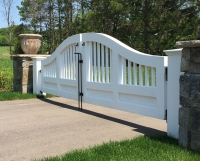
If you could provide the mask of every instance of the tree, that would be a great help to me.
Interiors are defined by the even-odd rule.
[[[11,24],[12,26],[11,18],[11,14],[12,6],[14,2],[14,0],[2,0],[0,1],[2,6],[4,10],[3,12],[2,10],[2,13],[5,18],[6,19],[9,31],[9,40],[10,52],[10,56],[12,53],[12,39]]]
[[[101,32],[112,36],[120,40],[126,44],[142,52],[159,55],[163,55],[163,50],[173,48],[176,41],[193,39],[198,35],[199,25],[199,10],[200,2],[197,0],[162,0],[164,1],[156,0],[128,0],[126,1],[116,0],[41,0],[23,0],[21,9],[19,8],[22,20],[28,19],[36,33],[38,29],[38,21],[41,27],[43,26],[47,41],[49,45],[49,53],[52,53],[59,44],[65,39],[70,36],[78,33],[91,32]],[[44,19],[39,12],[43,13]],[[35,6],[41,6],[36,8],[32,10]],[[32,14],[32,16],[27,16]],[[31,4],[35,5],[30,6]]]
[[[9,41],[7,37],[5,36],[0,36],[0,45],[5,46],[9,44]]]

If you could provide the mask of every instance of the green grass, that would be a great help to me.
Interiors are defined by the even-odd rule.
[[[177,140],[164,135],[161,136],[142,136],[135,138],[131,140],[127,140],[119,142],[115,142],[105,143],[99,146],[96,146],[88,149],[78,150],[67,153],[62,156],[52,157],[42,159],[37,161],[200,161],[200,154],[180,147]]]
[[[12,90],[13,86],[13,63],[11,59],[10,61],[9,48],[10,47],[4,46],[2,47],[0,47],[0,91],[5,90],[5,91],[10,90]]]
[[[0,59],[0,69],[3,68],[11,68],[12,69],[13,68],[13,64],[12,60],[8,59]]]
[[[48,98],[55,97],[55,96],[48,94],[46,96],[33,94],[21,94],[21,92],[4,91],[3,91],[1,92],[0,93],[0,101],[16,100],[22,99],[26,99],[39,98]]]
[[[9,50],[9,46],[0,46],[0,60],[10,59]]]

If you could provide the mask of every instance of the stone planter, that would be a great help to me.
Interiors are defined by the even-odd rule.
[[[24,53],[27,54],[37,54],[38,51],[41,45],[42,37],[41,35],[37,34],[20,34],[19,37],[20,37],[20,41],[21,47]]]

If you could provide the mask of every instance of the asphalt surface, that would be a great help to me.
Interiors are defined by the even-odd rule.
[[[166,121],[129,113],[94,105],[83,103],[83,111],[80,111],[77,107],[78,102],[63,98],[52,98],[50,99],[32,99],[28,100],[6,101],[0,102],[0,161],[19,161],[43,158],[44,157],[56,156],[61,155],[72,150],[83,148],[87,148],[110,141],[118,141],[126,139],[130,139],[137,136],[143,135],[166,134],[166,130],[167,126]]]

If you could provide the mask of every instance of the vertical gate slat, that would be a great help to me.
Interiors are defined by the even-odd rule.
[[[112,65],[112,62],[114,62],[110,60],[112,60],[112,51],[109,47],[109,67],[110,65],[109,72],[109,79],[110,81],[109,82],[113,81],[112,80],[111,75],[112,69],[111,71],[112,67],[111,69]]]
[[[69,79],[71,79],[71,54],[70,45],[68,51],[69,49],[69,54],[68,52],[69,56]]]
[[[72,66],[71,75],[71,79],[74,80],[74,71],[73,58],[74,57],[73,50],[73,45],[71,45],[71,68]]]
[[[148,68],[149,67],[145,66],[145,86],[149,86],[149,73]]]
[[[100,82],[100,45],[101,44],[97,43],[97,49],[98,59],[97,57],[98,61],[98,82]]]
[[[104,70],[105,72],[104,61],[104,44],[103,46],[102,44],[101,49],[102,63],[102,82],[105,83],[105,77]]]
[[[126,59],[124,58],[122,58],[122,61],[123,65],[122,63],[123,69],[122,68],[123,71],[123,84],[126,84]]]
[[[106,83],[109,83],[109,80],[108,73],[109,75],[108,71],[109,73],[108,68],[108,48],[106,46]]]
[[[72,52],[72,46],[69,47],[70,53],[70,68],[71,66],[70,73],[70,79],[72,79],[72,75],[73,73],[72,70],[73,72],[72,59],[72,55],[73,57]]]
[[[52,70],[52,74],[51,76],[53,79],[54,75],[54,60],[51,65]]]
[[[93,83],[94,81],[94,42],[91,42],[92,46],[92,50],[91,48],[92,52],[91,50],[92,58],[92,79],[91,77]]]
[[[128,84],[131,85],[131,80],[132,82],[131,77],[132,79],[131,67],[131,63],[128,59]]]
[[[93,66],[92,61],[93,63],[92,58],[92,42],[88,42],[89,56],[89,66],[90,78],[90,82],[93,82],[93,78],[92,80],[93,77],[93,73],[92,75],[93,71]]]
[[[143,84],[143,79],[142,74],[143,76],[142,71],[142,65],[139,64],[139,85],[142,86]]]
[[[65,79],[69,78],[68,77],[67,72],[68,72],[67,59],[67,52],[66,48],[64,52],[65,56]]]
[[[67,76],[69,80],[70,78],[70,71],[69,58],[69,49],[67,47],[66,51],[67,49],[67,66],[68,70],[67,71]]]
[[[133,63],[134,75],[134,85],[137,85],[137,64],[135,63]]]
[[[76,72],[75,63],[75,53],[74,55],[75,51],[75,45],[73,43],[73,80],[75,80],[75,70]]]
[[[97,82],[96,71],[96,42],[94,42],[94,82]]]

